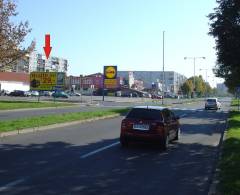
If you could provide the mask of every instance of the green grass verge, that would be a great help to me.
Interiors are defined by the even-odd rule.
[[[238,107],[238,101],[239,100],[235,99],[233,100],[232,101],[231,106],[234,107]]]
[[[54,107],[69,106],[74,105],[69,103],[64,103],[48,102],[36,102],[20,101],[0,101],[0,110],[11,110],[15,109],[32,108],[37,108],[50,107]]]
[[[235,111],[231,111],[230,113],[229,124],[229,128],[227,132],[227,137],[223,144],[223,153],[222,158],[220,162],[220,191],[224,194],[231,194],[235,195],[236,194],[240,194],[240,112]]]
[[[97,117],[101,117],[110,115],[115,114],[120,114],[120,115],[125,113],[130,109],[124,108],[126,109],[116,109],[102,110],[98,110],[91,112],[68,113],[53,115],[44,116],[19,119],[20,120],[14,120],[0,121],[0,132],[5,132],[15,130],[19,130],[27,128],[31,128],[36,127],[43,126],[68,122],[80,120],[89,119]]]

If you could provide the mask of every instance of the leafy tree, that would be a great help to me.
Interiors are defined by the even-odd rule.
[[[209,84],[204,81],[201,75],[200,76],[196,76],[195,79],[194,78],[195,77],[191,77],[185,81],[181,87],[181,89],[185,95],[191,96],[190,95],[192,94],[194,87],[194,80],[195,80],[195,92],[198,97],[203,97],[203,96],[212,94],[212,89]]]
[[[205,93],[205,83],[201,75],[199,77],[197,76],[189,78],[190,79],[187,79],[192,81],[193,84],[194,82],[194,77],[195,79],[195,93],[198,94],[196,95],[200,97],[204,95]]]
[[[215,38],[217,54],[217,59],[216,66],[214,70],[216,76],[219,77],[224,78],[226,85],[232,92],[236,86],[240,84],[240,57],[239,53],[240,49],[240,0],[216,0],[218,7],[214,8],[214,12],[208,15],[210,22],[210,29],[209,34]]]
[[[181,87],[181,89],[183,93],[184,94],[188,96],[188,98],[191,94],[193,90],[193,82],[192,81],[188,79],[188,80],[185,81]]]
[[[24,56],[27,52],[29,52],[34,49],[35,45],[34,41],[28,48],[24,48],[20,46],[23,42],[25,37],[31,30],[29,27],[28,22],[21,22],[17,24],[15,24],[11,21],[12,17],[14,17],[18,15],[16,11],[16,5],[14,1],[15,0],[0,0],[0,69],[5,69],[8,67],[12,68],[11,67],[16,61],[17,60]]]

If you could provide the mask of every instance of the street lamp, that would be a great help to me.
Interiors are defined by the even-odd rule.
[[[193,90],[195,94],[195,86],[196,88],[195,81],[195,63],[196,59],[206,59],[206,57],[184,57],[184,60],[191,59],[193,59],[194,65],[194,75],[193,80],[194,78],[194,84],[193,82],[194,88],[193,86],[194,89]]]
[[[206,80],[205,80],[207,84],[208,73],[207,75],[207,73],[208,69],[203,69],[199,69],[199,71],[204,71],[205,70],[205,74]]]

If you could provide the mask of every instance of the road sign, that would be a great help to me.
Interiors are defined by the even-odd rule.
[[[61,72],[34,72],[30,73],[30,88],[31,90],[42,91],[50,91],[58,89],[59,90],[64,88],[65,80],[65,73]]]

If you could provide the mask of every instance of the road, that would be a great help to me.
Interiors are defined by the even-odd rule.
[[[45,131],[14,136],[4,137],[0,142],[0,194],[89,194],[150,194],[157,195],[162,194],[166,195],[170,194],[187,195],[185,194],[203,195],[207,194],[216,163],[216,159],[219,148],[218,146],[224,129],[229,107],[229,100],[223,102],[223,109],[219,111],[206,111],[202,109],[202,103],[191,104],[186,108],[180,108],[174,112],[181,117],[181,137],[179,141],[171,144],[169,149],[164,152],[159,150],[159,148],[153,145],[132,144],[129,148],[124,149],[120,147],[119,140],[119,130],[122,117],[104,120]]]

